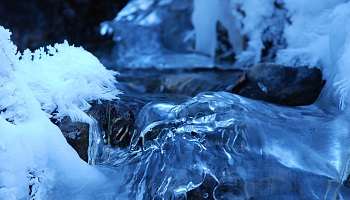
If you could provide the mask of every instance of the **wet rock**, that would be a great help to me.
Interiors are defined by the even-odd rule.
[[[287,106],[296,106],[312,104],[318,97],[325,83],[325,82],[322,78],[322,74],[320,70],[315,68],[301,67],[293,68],[279,65],[272,63],[263,63],[250,68],[246,73],[245,79],[231,91],[242,96],[254,99],[261,100]]]
[[[99,125],[100,130],[104,133],[104,143],[112,148],[116,147],[121,148],[127,147],[131,144],[133,137],[134,133],[137,127],[135,121],[139,114],[142,108],[147,104],[151,102],[177,102],[181,103],[189,99],[188,97],[177,95],[163,94],[159,93],[155,94],[135,94],[131,93],[131,95],[121,95],[119,99],[114,101],[108,102],[105,101],[100,104],[94,104],[89,112],[97,121]],[[142,145],[141,142],[140,140],[139,145]]]
[[[238,84],[239,84],[244,73],[242,70],[229,70],[207,69],[183,70],[161,70],[147,69],[149,70],[122,71],[118,78],[120,85],[120,90],[125,92],[125,94],[132,92],[137,93],[150,93],[174,94],[188,96],[192,97],[201,92],[210,91],[224,91],[228,92]]]
[[[104,102],[101,104],[95,104],[92,110],[93,111],[92,115],[98,122],[100,129],[105,133],[103,138],[105,143],[110,147],[116,147],[114,146],[123,147],[127,147],[130,143],[132,135],[132,131],[134,130],[134,125],[135,117],[144,105],[144,102],[132,101],[128,101],[124,100],[110,101]]]
[[[92,116],[98,120],[100,130],[103,130],[105,134],[103,139],[107,146],[108,143],[110,147],[117,146],[121,147],[125,147],[130,144],[131,136],[130,132],[132,131],[134,117],[131,111],[127,112],[118,111],[111,103],[105,103],[100,105],[96,103],[93,107],[89,112]],[[80,157],[80,158],[86,162],[88,162],[89,131],[89,124],[85,123],[77,122],[73,122],[67,117],[61,121],[56,123],[61,130],[68,143],[73,147]]]
[[[134,116],[138,114],[141,108],[147,103],[143,101],[133,100],[133,101],[128,98],[122,100],[108,101],[104,101],[100,104],[96,103],[92,103],[92,107],[87,113],[97,120],[99,125],[99,129],[105,133],[104,137],[105,143],[112,147],[116,146],[121,147],[125,147],[130,144],[134,123]],[[68,117],[58,122],[55,122],[61,130],[67,141],[76,151],[83,160],[87,162],[88,160],[89,132],[89,124],[85,123],[77,122],[72,122]]]
[[[103,142],[111,148],[119,147],[122,148],[129,146],[134,132],[135,126],[134,122],[140,111],[147,103],[152,102],[172,101],[177,102],[175,101],[183,102],[187,100],[188,98],[184,96],[180,96],[165,94],[137,94],[131,93],[131,96],[126,94],[121,96],[121,98],[113,101],[103,101],[100,103],[91,103],[91,108],[87,113],[97,120],[100,130],[104,133]],[[82,159],[87,162],[88,158],[87,151],[88,153],[89,139],[89,124],[78,122],[73,122],[68,118],[64,118],[62,121],[53,121],[61,130],[67,141],[77,152]]]
[[[88,151],[89,135],[89,125],[85,123],[77,122],[73,122],[67,117],[58,122],[56,122],[57,125],[61,130],[68,143],[74,148],[82,160],[86,161],[87,162],[88,161],[88,157],[87,153]]]

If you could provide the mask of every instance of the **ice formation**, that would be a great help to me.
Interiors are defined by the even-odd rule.
[[[306,66],[322,68],[326,79],[336,86],[336,93],[340,93],[341,105],[342,109],[347,101],[348,89],[348,75],[349,63],[347,60],[348,56],[348,37],[349,27],[348,22],[350,4],[343,0],[333,1],[328,0],[322,1],[294,1],[290,0],[280,1],[238,1],[233,0],[228,4],[220,9],[221,13],[226,13],[223,18],[234,18],[239,22],[233,23],[229,23],[236,28],[227,29],[230,34],[235,36],[236,38],[246,36],[248,40],[247,48],[240,50],[235,50],[237,62],[241,63],[256,64],[260,62],[262,57],[262,49],[269,48],[264,46],[264,40],[281,37],[285,38],[287,46],[278,50],[275,62],[290,66]],[[194,1],[195,7],[193,18],[196,35],[196,48],[198,51],[212,55],[215,48],[214,40],[216,40],[215,31],[216,22],[220,20],[217,13],[219,1],[210,1],[216,3],[215,5],[203,4],[199,1]],[[287,16],[280,14],[275,16],[271,15],[277,10],[276,5],[284,6],[287,11]],[[238,7],[245,13],[244,17],[238,13]],[[290,24],[286,23],[283,18],[289,17]],[[232,46],[240,45],[237,38]],[[279,27],[284,27],[284,31],[281,33]],[[204,23],[209,20],[212,23]],[[221,4],[227,1],[220,1]],[[279,33],[282,35],[273,35]]]
[[[304,107],[287,108],[247,99],[226,93],[203,93],[182,104],[166,103],[150,104],[144,107],[136,123],[138,127],[129,150],[115,149],[108,156],[102,143],[93,143],[101,151],[93,155],[94,163],[105,165],[109,168],[98,168],[85,164],[66,142],[58,128],[48,118],[69,116],[74,120],[94,123],[84,112],[89,106],[88,101],[100,99],[112,100],[119,93],[114,86],[114,72],[106,71],[96,58],[82,49],[70,46],[66,43],[40,49],[34,52],[17,53],[16,46],[11,43],[9,31],[0,26],[0,199],[131,199],[184,197],[188,191],[198,187],[208,175],[212,177],[218,184],[213,193],[215,198],[268,198],[272,196],[277,199],[305,197],[311,199],[350,199],[349,189],[343,186],[349,176],[349,88],[350,42],[349,35],[350,3],[344,0],[303,1],[299,0],[277,0],[273,1],[211,0],[207,5],[195,0],[193,19],[195,30],[196,50],[212,56],[216,38],[214,31],[218,20],[227,28],[238,63],[255,64],[261,61],[264,42],[270,41],[278,47],[275,62],[293,66],[304,65],[321,68],[327,80],[325,90],[316,104]],[[160,36],[144,27],[155,28],[163,19],[165,6],[171,4],[175,10],[187,10],[180,7],[192,1],[183,1],[177,5],[168,0],[162,0],[157,3],[134,1],[115,20],[133,21],[135,26],[126,26],[124,32],[131,33],[131,40],[123,41],[131,47],[141,31],[147,30],[144,34],[159,42]],[[152,52],[165,51],[156,44],[147,46],[146,40],[138,46]],[[137,147],[137,142],[150,134],[155,134],[146,140],[142,148]],[[182,53],[170,58],[178,62]],[[100,141],[98,130],[94,130],[96,141]],[[279,46],[281,37],[285,40],[285,44]],[[164,6],[153,13],[153,9],[157,6]],[[111,27],[105,27],[104,32],[109,32]],[[106,161],[105,156],[115,158]],[[236,190],[224,190],[230,186]],[[140,61],[150,61],[152,57]],[[116,37],[117,42],[124,39]]]
[[[318,102],[311,106],[291,109],[260,103],[227,94],[215,93],[200,94],[191,100],[180,105],[166,104],[156,104],[145,106],[139,117],[139,128],[136,132],[140,140],[148,134],[156,137],[146,143],[142,154],[137,154],[136,158],[145,162],[135,163],[126,161],[126,154],[113,154],[114,161],[106,162],[99,157],[101,164],[114,166],[121,171],[127,171],[131,168],[137,171],[139,175],[125,175],[126,179],[136,181],[131,183],[136,190],[129,191],[130,195],[141,198],[166,198],[185,196],[186,191],[196,188],[204,180],[203,176],[213,176],[219,185],[226,182],[225,178],[231,177],[238,178],[231,182],[230,186],[242,190],[234,194],[217,194],[216,198],[230,199],[239,198],[264,198],[273,197],[277,199],[303,198],[318,199],[349,199],[349,190],[342,185],[348,179],[349,169],[349,127],[347,121],[347,111],[349,82],[348,39],[348,20],[350,3],[345,1],[292,1],[287,0],[245,1],[236,0],[226,1],[211,0],[205,3],[195,0],[192,20],[194,27],[196,45],[194,50],[213,57],[216,43],[215,29],[218,21],[230,18],[232,27],[226,28],[236,55],[237,63],[245,67],[264,61],[263,51],[270,47],[265,45],[272,43],[276,55],[271,56],[272,61],[289,66],[301,66],[318,67],[322,69],[327,84]],[[174,159],[184,167],[177,170],[183,176],[174,176]],[[291,182],[280,180],[289,176],[293,176]],[[123,14],[127,17],[128,11],[136,12],[129,7]],[[225,163],[220,170],[214,163]],[[257,180],[267,181],[267,186]],[[160,190],[151,190],[156,186]],[[150,8],[149,13],[156,12]],[[247,184],[239,186],[239,182]],[[285,175],[282,171],[288,171]]]
[[[180,199],[186,197],[188,191],[197,188],[209,177],[213,177],[217,183],[214,191],[206,190],[207,184],[201,191],[212,192],[215,199],[248,199],[253,198],[264,199],[331,199],[336,196],[345,199],[350,198],[350,190],[341,184],[347,179],[349,160],[348,147],[350,143],[349,130],[344,118],[326,113],[316,106],[292,107],[288,108],[254,100],[223,92],[207,92],[199,94],[195,97],[181,104],[165,103],[152,103],[143,107],[136,122],[137,129],[130,149],[114,148],[110,154],[102,140],[95,140],[101,142],[93,144],[95,149],[99,149],[94,158],[97,164],[105,165],[113,168],[120,172],[118,177],[131,182],[116,190],[119,196],[140,199],[162,198],[167,199]],[[138,144],[139,140],[144,140],[143,148],[139,148]],[[102,133],[97,133],[96,137],[102,138]],[[124,188],[133,188],[128,191]]]

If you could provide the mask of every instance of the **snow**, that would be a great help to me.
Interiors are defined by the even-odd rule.
[[[195,7],[192,20],[194,25],[196,36],[196,51],[209,55],[213,58],[215,51],[216,40],[215,27],[217,22],[223,19],[231,19],[231,28],[224,24],[229,33],[230,39],[236,55],[237,63],[244,66],[249,66],[261,62],[262,55],[262,51],[265,47],[263,41],[279,37],[286,39],[286,47],[279,47],[275,61],[276,63],[289,66],[302,66],[317,67],[322,69],[324,77],[333,86],[332,90],[339,99],[339,105],[342,110],[348,102],[348,98],[350,79],[348,78],[350,62],[348,60],[350,51],[349,42],[349,31],[350,3],[344,0],[302,1],[287,0],[281,1],[274,1],[270,0],[262,1],[243,1],[239,0],[223,1],[211,0],[210,3],[202,4],[200,0],[194,0]],[[275,5],[276,2],[284,6],[287,16],[281,14],[273,15],[273,13],[277,13]],[[248,40],[245,49],[239,48],[242,44],[243,37],[247,37]],[[241,15],[238,11],[240,8],[245,15]],[[269,33],[267,30],[276,30]],[[287,17],[290,22],[285,22]],[[282,26],[283,31],[279,32]]]
[[[66,141],[58,127],[51,122],[49,118],[54,110],[58,110],[53,116],[59,119],[67,115],[74,120],[90,122],[90,118],[83,112],[89,108],[88,101],[102,99],[108,100],[115,99],[120,92],[113,86],[116,82],[113,76],[115,72],[107,71],[94,56],[80,48],[69,46],[67,42],[48,48],[47,54],[43,48],[32,53],[27,50],[23,55],[17,54],[15,45],[10,41],[10,32],[0,26],[0,70],[0,111],[0,159],[2,163],[0,167],[0,199],[28,199],[28,193],[31,199],[45,199],[49,195],[51,199],[86,199],[83,194],[95,193],[103,188],[92,188],[91,183],[95,187],[97,183],[110,185],[102,172],[82,161],[77,154]],[[76,196],[69,196],[82,191],[86,191]]]
[[[102,65],[97,58],[90,53],[81,48],[70,46],[66,40],[63,44],[57,44],[53,47],[49,46],[45,48],[49,49],[46,53],[43,47],[32,53],[29,50],[25,51],[19,63],[20,68],[18,69],[21,74],[25,74],[25,79],[31,89],[34,93],[37,99],[41,104],[43,109],[49,114],[56,110],[54,117],[59,119],[65,116],[70,116],[73,121],[80,121],[89,122],[89,117],[83,111],[90,109],[89,101],[98,99],[111,100],[116,98],[116,95],[120,93],[114,86],[116,82],[114,76],[118,73],[111,71],[107,71]],[[75,88],[74,92],[70,91]]]
[[[209,1],[204,4],[201,0],[194,0],[194,10],[192,18],[192,22],[194,26],[195,35],[195,50],[197,51],[214,57],[216,46],[216,25],[218,21],[227,29],[230,42],[236,55],[237,61],[238,63],[247,64],[257,64],[261,58],[261,50],[264,49],[263,40],[263,31],[271,26],[276,26],[276,24],[269,24],[269,19],[271,19],[274,12],[274,0],[262,1],[247,0],[245,1],[237,0],[233,1],[227,0],[213,0]],[[247,46],[244,51],[244,37],[248,38]],[[240,13],[239,9],[241,9],[244,14]]]
[[[230,42],[234,49],[235,53],[241,53],[243,44],[242,38],[239,31],[239,23],[235,15],[231,10],[225,8],[231,8],[231,2],[227,0],[208,0],[205,4],[200,0],[194,0],[194,9],[192,18],[192,22],[195,28],[196,51],[214,57],[215,53],[216,45],[216,25],[218,21],[222,23],[224,27],[228,29],[229,36]]]
[[[88,194],[92,196],[99,191],[103,190],[102,185],[108,186],[114,183],[106,178],[100,170],[89,165],[82,161],[72,147],[66,141],[58,127],[52,124],[45,114],[43,112],[40,117],[28,121],[19,125],[14,125],[9,123],[1,117],[0,120],[0,138],[1,142],[0,147],[2,164],[0,167],[0,199],[28,199],[28,194],[31,194],[31,199],[47,199],[48,194],[52,199],[88,199],[83,196]],[[29,191],[29,185],[32,185],[32,192]],[[101,184],[101,188],[96,188],[97,184]],[[107,190],[104,195],[108,194]]]
[[[62,117],[69,116],[74,121],[90,122],[90,118],[83,112],[90,108],[89,101],[98,99],[109,100],[115,99],[120,92],[116,89],[114,85],[116,81],[114,77],[118,72],[107,71],[95,56],[81,48],[70,46],[66,40],[63,44],[57,44],[53,47],[40,48],[33,53],[28,50],[24,51],[23,55],[15,54],[14,51],[17,48],[12,44],[6,44],[7,39],[3,39],[2,45],[4,49],[2,54],[5,61],[3,67],[9,66],[13,66],[14,69],[7,68],[8,74],[13,70],[12,74],[20,81],[24,81],[29,89],[34,95],[36,100],[41,103],[41,108],[49,115],[53,114],[54,118],[61,119]],[[9,98],[2,98],[1,109],[7,109],[2,115],[6,118],[12,121],[19,121],[22,116],[21,112],[24,112],[23,108],[19,109],[16,105],[10,106],[15,100],[20,101],[21,96],[20,95],[9,100]],[[10,95],[16,89],[12,81],[5,81],[4,87],[0,88],[2,94],[6,94]]]

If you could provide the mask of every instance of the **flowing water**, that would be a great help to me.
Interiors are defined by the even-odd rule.
[[[135,92],[138,86],[129,82],[121,82],[125,95],[120,98],[126,98],[144,100],[135,118],[134,128],[130,130],[131,134],[130,144],[125,147],[111,146],[105,139],[106,133],[96,124],[90,130],[89,163],[113,169],[118,175],[112,178],[123,182],[116,190],[118,198],[123,199],[309,199],[350,199],[350,190],[344,186],[347,179],[349,154],[349,130],[344,116],[326,113],[315,105],[296,107],[287,107],[249,99],[223,91],[215,92],[202,92],[193,97],[179,95],[185,91],[171,92],[176,94],[161,94],[159,88],[143,87],[143,94]],[[212,89],[214,84],[206,84],[206,86],[195,91],[204,91]],[[132,84],[134,93],[124,91]],[[147,93],[147,88],[153,88],[157,93]]]
[[[215,22],[214,7],[197,4],[193,7],[192,1],[170,1],[131,1],[113,21],[102,24],[102,33],[112,33],[116,42],[113,62],[125,69],[155,68],[165,70],[160,73],[121,71],[119,90],[125,91],[119,103],[113,102],[116,106],[127,104],[119,112],[124,114],[126,109],[132,110],[133,114],[125,123],[131,122],[132,126],[116,130],[120,141],[128,136],[126,145],[112,145],[109,122],[107,126],[108,132],[97,122],[90,130],[89,163],[114,170],[116,175],[110,175],[112,180],[118,180],[117,195],[120,199],[291,199],[350,199],[349,180],[349,169],[350,145],[348,115],[333,106],[334,88],[326,91],[316,104],[297,107],[286,107],[241,97],[231,93],[238,84],[242,73],[230,71],[214,72],[210,71],[195,72],[198,67],[210,68],[217,66],[217,62],[203,55],[196,54],[193,50],[194,41],[201,38],[199,34],[203,33],[206,50],[215,43],[215,30],[217,23],[203,24],[203,29],[194,27],[197,36],[193,37],[192,9],[202,11],[198,19],[207,19]],[[228,10],[226,18],[236,11],[237,16],[243,15],[237,26],[239,34],[248,30],[248,34],[236,39],[248,40],[248,48],[236,57],[236,62],[220,68],[230,69],[232,65],[243,67],[260,61],[264,38],[284,38],[284,27],[290,27],[298,33],[299,28],[287,23],[288,5],[284,7],[272,1],[260,6],[247,5]],[[327,57],[329,47],[322,48],[326,53],[318,55],[319,51],[302,44],[301,49],[307,49],[306,53],[299,51],[301,63],[310,63],[308,51],[314,56]],[[223,55],[232,54],[232,49],[224,45],[225,34],[221,33],[218,43],[222,45]],[[193,70],[185,73],[164,76],[162,73],[169,69]],[[294,48],[283,61],[289,63],[295,61],[287,60],[296,54]],[[291,15],[304,22],[310,15]],[[269,49],[273,53],[275,47],[284,49],[283,45],[278,42]],[[269,26],[263,24],[273,17],[271,32]],[[256,23],[258,28],[250,31],[251,23]],[[267,92],[266,87],[258,83],[262,92]],[[319,15],[315,14],[317,21],[312,18],[310,25],[319,20]],[[313,28],[306,36],[315,35]],[[299,36],[295,46],[300,47]],[[230,41],[233,47],[240,43]],[[115,117],[113,123],[123,118]],[[274,12],[269,8],[273,3]],[[234,23],[238,20],[231,16]],[[220,10],[225,14],[225,7]],[[337,113],[331,112],[334,107]],[[321,16],[322,28],[324,24]]]

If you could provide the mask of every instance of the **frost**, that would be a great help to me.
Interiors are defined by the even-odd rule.
[[[215,43],[216,39],[215,30],[216,22],[224,18],[231,19],[231,28],[227,28],[230,38],[236,38],[230,41],[233,47],[242,45],[237,38],[241,38],[246,37],[247,41],[246,46],[242,51],[235,49],[236,59],[237,59],[236,66],[248,66],[266,60],[289,66],[302,66],[317,67],[323,69],[323,74],[326,80],[336,88],[334,93],[339,100],[339,108],[344,109],[346,104],[348,104],[350,84],[349,78],[350,71],[348,58],[350,57],[350,41],[349,36],[350,28],[349,23],[350,13],[349,15],[350,4],[343,0],[305,1],[284,0],[284,1],[269,0],[263,1],[242,1],[238,0],[224,1],[211,0],[211,4],[202,4],[199,0],[194,2],[194,7],[193,19],[196,35],[196,49],[200,52],[213,56],[215,49]],[[263,51],[269,50],[270,47],[265,45],[270,42],[273,46],[270,55],[263,55]],[[226,4],[227,5],[219,8],[219,4]],[[218,13],[225,15],[220,18]],[[209,20],[210,24],[205,22]]]
[[[0,58],[1,69],[0,74],[2,76],[6,76],[6,78],[9,74],[11,70],[12,72],[15,68],[16,63],[14,63],[12,62],[18,60],[17,48],[12,42],[10,39],[10,37],[11,33],[3,28],[4,27],[0,26],[0,39],[1,37],[0,44],[1,51]]]
[[[9,38],[10,34],[2,28],[3,35],[8,37],[2,37],[2,48],[1,59],[3,70],[7,74],[2,74],[0,93],[2,97],[0,101],[0,108],[4,117],[10,121],[24,121],[28,114],[28,108],[24,104],[25,100],[21,96],[22,92],[19,91],[13,79],[23,82],[29,87],[27,92],[31,92],[40,104],[42,109],[49,115],[53,114],[54,118],[60,119],[68,115],[74,121],[90,122],[90,118],[83,112],[90,108],[89,102],[97,99],[106,100],[110,100],[115,99],[120,92],[115,88],[116,81],[114,77],[118,72],[106,70],[97,58],[82,48],[70,46],[66,40],[63,44],[58,44],[39,49],[34,52],[27,50],[20,57],[16,52],[16,47],[10,42]]]
[[[48,195],[52,199],[73,199],[102,198],[96,191],[105,189],[96,187],[95,182],[108,187],[112,185],[100,171],[90,166],[80,159],[76,152],[69,146],[58,127],[51,123],[49,116],[55,110],[54,118],[68,116],[75,120],[89,122],[92,120],[83,112],[89,108],[89,101],[101,99],[111,100],[116,98],[116,95],[120,93],[115,87],[116,80],[114,78],[115,72],[107,71],[94,56],[80,48],[69,46],[67,42],[61,44],[57,44],[53,47],[41,48],[33,53],[28,50],[20,56],[15,45],[10,41],[10,32],[0,26],[0,141],[0,199],[47,199]],[[76,194],[85,190],[84,194]],[[111,196],[108,191],[104,195]],[[68,190],[67,182],[71,183]]]
[[[43,109],[49,114],[57,110],[54,117],[59,119],[65,116],[70,116],[73,121],[82,121],[89,122],[89,117],[83,111],[90,109],[89,101],[98,99],[109,100],[115,99],[116,95],[120,93],[114,86],[116,82],[114,76],[118,73],[111,71],[107,71],[98,60],[98,59],[84,49],[71,46],[65,41],[63,44],[57,44],[53,47],[49,46],[46,52],[43,48],[36,50],[33,54],[25,53],[20,61],[22,74],[26,74],[26,81],[35,94]],[[32,62],[27,61],[33,57]]]
[[[323,74],[328,83],[335,87],[333,88],[336,97],[339,98],[339,107],[343,110],[348,103],[349,85],[350,83],[348,78],[350,73],[349,69],[350,63],[348,59],[350,55],[350,50],[349,46],[350,42],[349,35],[350,28],[349,23],[349,12],[350,4],[340,0],[336,1],[311,1],[303,2],[286,0],[285,2],[291,16],[292,25],[286,27],[285,32],[288,45],[286,49],[279,51],[276,61],[283,64],[287,64],[293,66],[299,66],[304,65],[312,67],[317,66],[323,70]]]
[[[204,4],[199,0],[194,0],[194,10],[192,20],[194,27],[196,43],[196,51],[215,57],[216,41],[216,25],[218,21],[227,29],[231,45],[236,56],[237,62],[240,65],[247,65],[256,64],[260,62],[262,58],[262,51],[266,48],[264,42],[270,42],[276,47],[283,44],[282,39],[283,26],[286,22],[286,17],[283,9],[276,7],[276,4],[282,4],[282,2],[273,0],[261,1],[245,0],[247,1],[235,0],[212,0],[208,3]],[[246,45],[243,41],[247,39]],[[274,55],[269,55],[267,56],[271,57]]]
[[[336,7],[330,16],[333,20],[331,25],[330,42],[330,52],[331,60],[334,66],[333,72],[331,71],[329,76],[334,80],[333,85],[337,88],[335,93],[340,95],[340,108],[345,110],[345,107],[349,102],[350,78],[349,80],[350,68],[350,60],[349,62],[350,54],[350,35],[349,37],[350,29],[350,24],[349,26],[350,19],[350,15],[349,11],[350,7],[350,3],[345,3],[347,4],[342,4]]]

